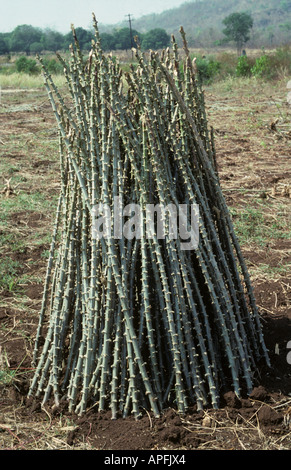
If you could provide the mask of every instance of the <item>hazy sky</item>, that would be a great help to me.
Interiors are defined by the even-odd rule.
[[[143,15],[150,13],[159,13],[163,11],[180,5],[186,2],[186,0],[97,0],[0,0],[0,32],[10,32],[17,26],[21,24],[28,24],[42,28],[51,28],[63,33],[69,32],[71,23],[78,27],[82,27],[87,29],[92,26],[92,12],[94,12],[99,23],[106,24],[113,24],[124,20],[127,14],[133,15],[133,18],[138,18]]]

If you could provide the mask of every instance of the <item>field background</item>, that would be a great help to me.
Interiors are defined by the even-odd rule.
[[[186,417],[179,417],[174,410],[167,410],[164,417],[157,421],[146,412],[139,423],[130,418],[112,423],[108,414],[97,415],[92,408],[82,419],[67,414],[65,409],[54,412],[49,408],[41,409],[38,403],[29,403],[26,398],[31,371],[31,359],[41,300],[48,253],[59,189],[58,134],[54,117],[40,76],[0,75],[0,237],[0,448],[9,450],[54,449],[133,449],[272,449],[290,449],[291,381],[291,365],[287,363],[287,344],[291,339],[291,282],[290,278],[291,256],[291,169],[290,165],[291,145],[291,108],[287,103],[287,89],[288,75],[283,70],[277,81],[266,81],[256,77],[236,78],[231,76],[204,86],[206,105],[209,123],[214,129],[220,180],[250,272],[272,362],[272,370],[258,370],[258,386],[251,397],[239,400],[231,393],[226,396],[223,408],[219,411],[207,410],[197,415],[193,409]],[[64,80],[59,75],[55,80],[61,88]]]

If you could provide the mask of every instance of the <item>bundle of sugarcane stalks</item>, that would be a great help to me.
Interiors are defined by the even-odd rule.
[[[239,396],[252,390],[259,364],[270,365],[251,283],[222,192],[217,171],[213,133],[208,127],[203,94],[198,82],[182,28],[181,33],[184,45],[183,60],[179,58],[177,45],[173,36],[171,47],[161,53],[151,52],[146,54],[136,49],[136,62],[126,73],[115,58],[104,54],[101,47],[96,19],[93,14],[95,36],[89,56],[85,58],[80,50],[74,29],[70,60],[66,61],[60,56],[67,82],[67,94],[62,95],[43,65],[44,81],[59,129],[60,168],[61,186],[33,358],[35,371],[28,396],[42,397],[42,403],[67,401],[69,410],[81,414],[94,405],[98,411],[111,409],[113,419],[131,413],[137,418],[143,409],[153,412],[156,417],[168,406],[172,406],[182,413],[190,406],[219,408],[221,392],[231,389]],[[149,237],[144,236],[145,214],[147,204],[174,207],[191,205],[199,208],[199,241],[193,249],[184,249],[180,238],[171,236],[158,237],[154,230]],[[117,199],[130,208],[141,207],[139,233],[128,229],[127,236],[119,229],[119,236],[110,236],[114,220],[102,228],[104,236],[94,236],[96,207],[111,208]]]

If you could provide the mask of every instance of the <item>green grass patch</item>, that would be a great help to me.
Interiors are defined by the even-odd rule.
[[[57,204],[58,195],[52,195],[48,198],[47,194],[45,192],[37,191],[31,194],[24,191],[20,191],[19,193],[12,197],[8,198],[3,198],[1,202],[1,207],[0,220],[4,221],[11,215],[16,212],[21,211],[35,211],[45,213],[50,213],[52,208]]]
[[[7,198],[2,198],[1,202],[0,223],[0,292],[4,291],[20,295],[23,290],[22,285],[31,281],[31,275],[29,278],[23,273],[23,269],[31,267],[38,261],[27,261],[24,266],[21,255],[26,252],[28,247],[49,246],[51,239],[51,232],[48,228],[48,216],[54,213],[54,208],[57,202],[58,195],[53,195],[48,198],[46,193],[36,192],[31,194],[23,192],[18,193],[20,194]],[[40,225],[35,229],[29,225],[29,218],[35,214],[44,215],[43,223],[43,227]],[[24,223],[17,224],[15,216],[18,214],[23,214]],[[47,251],[44,247],[43,253],[40,254],[41,259],[47,258]],[[37,240],[35,237],[35,230],[37,230]],[[40,281],[39,277],[35,282]]]
[[[267,264],[261,263],[259,266],[260,271],[265,274],[271,275],[272,277],[281,276],[288,276],[290,272],[290,268],[291,268],[290,264],[283,264],[279,266],[271,266]]]
[[[40,88],[44,88],[44,83],[42,75],[40,74],[33,75],[26,73],[12,72],[14,73],[4,74],[5,73],[0,74],[0,86],[4,89],[8,88],[25,89]],[[61,75],[54,76],[54,81],[58,87],[62,87],[66,83],[65,76]]]
[[[291,235],[290,225],[290,221],[283,210],[276,213],[276,215],[272,215],[271,211],[266,212],[263,207],[249,206],[241,208],[232,208],[231,211],[232,216],[236,233],[242,245],[253,243],[261,247],[265,247],[270,240],[288,239]]]
[[[7,257],[1,257],[0,266],[0,293],[2,289],[3,290],[10,292],[14,292],[16,288],[17,284],[17,273],[20,266],[19,262]]]

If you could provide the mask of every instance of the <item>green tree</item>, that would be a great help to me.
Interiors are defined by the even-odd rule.
[[[40,42],[42,36],[42,32],[40,28],[36,28],[30,25],[18,25],[12,32],[10,36],[10,50],[13,52],[24,52],[29,55],[30,49],[31,44]]]
[[[83,50],[89,50],[91,46],[91,42],[94,37],[93,33],[92,32],[81,27],[78,27],[74,29],[79,43],[80,48]],[[63,46],[65,49],[69,47],[73,42],[74,41],[72,31],[71,31],[63,36]]]
[[[90,31],[85,29],[81,27],[76,27],[78,28],[75,28],[76,35],[78,39],[78,41],[82,50],[89,50],[91,47],[91,42],[94,37],[94,34]]]
[[[6,38],[6,36],[4,34],[0,33],[0,55],[8,54],[9,53],[9,49],[8,44]]]
[[[249,35],[250,31],[253,26],[253,20],[251,15],[245,12],[239,13],[233,13],[226,17],[223,21],[225,28],[223,32],[226,37],[228,41],[234,41],[236,44],[238,55],[241,55],[242,49],[245,43],[250,39]]]
[[[42,42],[35,42],[30,45],[30,53],[34,54],[39,53],[40,53],[44,50]]]
[[[125,27],[118,30],[115,30],[113,34],[114,43],[115,47],[114,47],[117,51],[117,49],[126,50],[131,49],[131,47],[136,47],[136,44],[134,39],[136,36],[140,36],[139,32],[135,30],[130,31],[130,29],[126,27]]]
[[[279,28],[283,31],[286,32],[290,32],[291,30],[291,23],[289,22],[285,22],[287,23],[279,24]]]
[[[291,10],[291,5],[289,0],[281,0],[279,4],[279,8],[287,12]]]
[[[103,50],[106,51],[115,50],[115,43],[116,45],[115,37],[111,34],[105,32],[100,34],[100,38]]]
[[[146,50],[150,49],[154,50],[161,49],[168,46],[170,42],[170,37],[164,29],[160,28],[156,28],[151,30],[145,34],[143,36],[141,45],[142,49]]]
[[[45,30],[42,35],[41,41],[43,50],[51,51],[55,52],[63,48],[64,40],[64,36],[60,33],[56,31],[49,29],[45,29]]]

